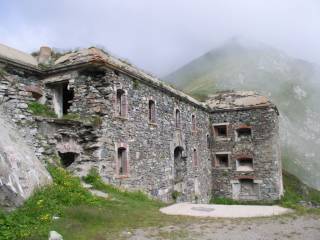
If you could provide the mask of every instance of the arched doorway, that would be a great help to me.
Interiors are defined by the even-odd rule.
[[[176,184],[182,182],[185,174],[186,174],[186,161],[185,156],[184,158],[182,154],[183,150],[184,149],[180,146],[179,146],[174,149],[174,183]]]

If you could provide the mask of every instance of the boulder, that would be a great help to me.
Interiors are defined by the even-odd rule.
[[[55,231],[50,231],[49,234],[49,240],[63,240],[63,239],[62,235]]]
[[[9,210],[22,204],[33,192],[37,188],[46,184],[49,184],[52,180],[50,175],[36,156],[32,146],[28,145],[23,137],[19,133],[13,124],[11,124],[9,120],[4,117],[3,112],[0,111],[0,186],[0,207]]]

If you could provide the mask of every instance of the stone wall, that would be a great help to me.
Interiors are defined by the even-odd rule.
[[[64,166],[78,176],[83,176],[93,167],[98,170],[104,181],[129,190],[142,190],[154,197],[166,201],[172,200],[173,195],[179,201],[208,202],[212,195],[243,199],[278,199],[282,192],[281,166],[279,154],[278,121],[277,113],[271,105],[263,108],[232,111],[227,110],[210,113],[209,109],[166,88],[142,79],[137,79],[132,76],[105,66],[96,66],[92,65],[84,66],[39,76],[14,69],[1,80],[0,97],[7,114],[19,127],[25,138],[34,149],[37,156],[45,163],[60,160]],[[58,113],[58,118],[38,117],[32,115],[28,109],[29,101],[39,101]],[[236,171],[237,160],[248,157],[252,158],[254,171]],[[70,106],[63,117],[62,86],[72,92],[72,99],[68,102]],[[215,154],[217,154],[228,154],[229,164],[226,168],[217,167]],[[238,138],[234,131],[245,126],[251,130],[252,136],[248,138]],[[216,134],[223,134],[213,126],[228,122],[226,135],[218,140]],[[155,121],[149,122],[149,100],[155,104]],[[177,109],[180,116],[179,127],[176,120]],[[119,90],[123,95],[120,101],[117,96]],[[119,109],[125,113],[119,117]],[[194,115],[195,124],[191,123]],[[121,100],[121,108],[117,105]]]
[[[85,162],[80,156],[73,165],[73,169],[80,175],[86,174],[89,168],[94,167],[98,168],[100,174],[106,182],[134,190],[143,190],[155,197],[165,201],[172,199],[173,192],[177,192],[180,200],[207,202],[210,197],[210,180],[211,176],[209,150],[207,144],[207,135],[209,131],[209,114],[200,107],[187,103],[142,82],[120,73],[115,72],[110,69],[81,71],[77,73],[66,73],[64,77],[48,78],[44,80],[49,88],[61,79],[67,79],[74,91],[74,97],[70,112],[80,114],[82,118],[97,116],[101,117],[102,121],[96,132],[98,139],[91,140],[90,144],[97,148]],[[181,146],[184,160],[186,164],[186,170],[183,181],[175,184],[174,169],[174,149]],[[117,173],[117,151],[119,146],[124,146],[127,150],[128,174],[121,176]],[[115,105],[117,89],[122,89],[126,93],[127,101],[127,117],[117,116]],[[149,122],[149,100],[154,100],[156,108],[156,122]],[[181,128],[175,128],[175,109],[180,109],[181,121]],[[192,113],[196,119],[196,131],[192,131]],[[192,155],[195,148],[198,156],[198,162],[194,163]],[[48,98],[52,100],[51,94],[48,90]],[[87,151],[82,152],[87,156]],[[83,146],[79,141],[78,145]]]
[[[281,168],[280,151],[278,131],[278,118],[276,110],[272,106],[262,108],[233,111],[221,111],[211,114],[212,128],[212,132],[214,132],[214,124],[227,124],[227,136],[219,139],[212,134],[212,154],[214,159],[216,154],[224,153],[229,155],[229,163],[227,167],[221,166],[217,163],[213,162],[212,180],[213,192],[213,196],[220,197],[225,197],[237,199],[256,200],[262,199],[267,200],[272,200],[279,199],[282,194],[282,183]],[[237,168],[237,161],[243,159],[248,159],[252,158],[253,164],[252,169],[245,167],[241,169]],[[237,129],[250,129],[252,136],[237,137]],[[245,189],[251,185],[252,189]]]

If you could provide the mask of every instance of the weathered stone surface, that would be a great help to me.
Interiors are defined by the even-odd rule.
[[[21,62],[27,64],[34,65],[32,66],[37,66],[38,64],[36,59],[30,55],[20,51],[4,45],[2,44],[0,44],[0,56],[5,57],[12,60]]]
[[[52,240],[63,240],[63,236],[57,232],[55,231],[50,231],[49,234],[49,238],[47,239]]]
[[[51,178],[49,174],[36,156],[31,146],[29,146],[14,127],[8,122],[10,121],[0,116],[0,129],[1,127],[0,136],[0,207],[9,208],[21,205],[24,200],[29,197],[34,190],[35,189],[51,182]],[[3,111],[0,111],[2,116]]]
[[[279,153],[278,132],[278,116],[275,106],[266,98],[251,92],[234,92],[217,96],[207,102],[208,106],[179,91],[174,89],[148,74],[95,48],[90,48],[66,55],[59,59],[40,76],[36,74],[38,70],[33,74],[17,67],[7,68],[7,73],[1,77],[0,88],[0,99],[6,113],[18,126],[25,140],[32,146],[37,157],[43,161],[57,162],[59,155],[62,159],[61,163],[70,171],[79,176],[86,175],[91,168],[96,168],[104,181],[128,190],[141,190],[153,197],[165,201],[171,201],[174,197],[179,201],[206,202],[213,196],[221,196],[246,199],[278,199],[282,193],[281,165]],[[36,99],[25,87],[37,85],[42,94],[41,102],[57,112],[60,118],[34,117],[26,107],[27,103]],[[216,168],[214,156],[218,153],[230,154],[228,167],[224,169]],[[216,131],[225,131],[215,129],[216,125],[227,124],[227,136],[217,141]],[[250,156],[253,160],[253,166],[242,165],[242,171],[237,170],[238,159]],[[150,122],[149,101],[154,102],[155,108],[152,122]],[[250,130],[252,135],[238,136],[237,132],[239,128]],[[177,109],[181,120],[176,121]],[[62,96],[71,98],[64,102]],[[70,119],[63,119],[67,112]],[[122,94],[119,101],[118,91]],[[126,169],[125,175],[120,171]],[[119,110],[124,113],[120,117]],[[121,106],[116,105],[121,100]]]
[[[253,91],[227,91],[214,95],[210,96],[210,99],[206,102],[210,108],[215,109],[238,109],[252,107],[252,108],[257,107],[262,107],[271,106],[273,105],[267,97],[263,96],[260,95]]]
[[[282,180],[278,128],[278,118],[276,110],[271,107],[259,109],[248,109],[240,111],[228,111],[228,110],[216,112],[210,116],[212,124],[223,123],[228,123],[227,135],[225,139],[218,139],[213,137],[212,144],[212,155],[221,152],[229,152],[229,167],[220,167],[215,164],[212,173],[213,196],[218,196],[242,199],[246,199],[246,196],[238,196],[240,189],[234,189],[240,186],[239,179],[253,179],[255,187],[253,196],[251,196],[252,200],[257,200],[261,199],[268,200],[273,200],[278,199],[282,194]],[[237,169],[237,160],[246,157],[252,158],[253,164],[252,170],[246,171],[247,168]],[[251,135],[237,140],[237,128],[244,127],[244,123],[247,128],[249,125],[252,132]]]

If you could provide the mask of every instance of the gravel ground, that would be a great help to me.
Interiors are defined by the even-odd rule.
[[[291,215],[289,216],[282,216],[263,218],[237,219],[211,219],[197,218],[193,221],[183,224],[158,228],[139,229],[131,233],[124,233],[122,237],[132,240],[150,240],[169,239],[176,240],[180,239],[219,240],[280,240],[284,239],[297,240],[320,240],[320,215],[311,215],[297,216]]]

